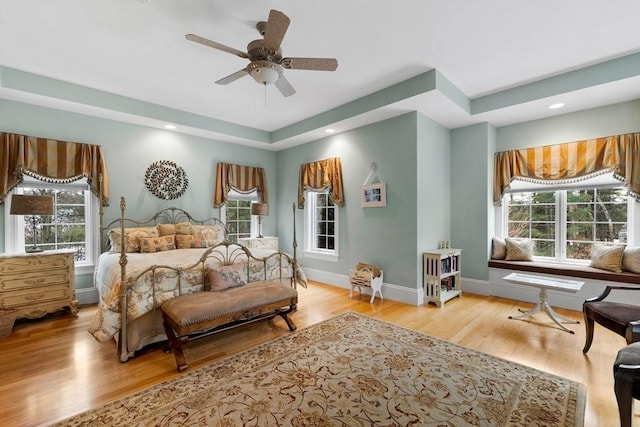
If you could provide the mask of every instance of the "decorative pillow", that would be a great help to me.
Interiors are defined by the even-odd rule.
[[[506,250],[506,254],[505,259],[515,261],[533,261],[533,253],[535,245],[535,242],[529,239],[523,239],[505,238]]]
[[[614,245],[598,244],[596,243],[592,245],[591,252],[591,261],[590,266],[596,268],[617,272],[622,272],[622,267],[621,269],[623,254],[625,249],[625,245]]]
[[[134,252],[140,252],[140,238],[160,237],[157,227],[153,227],[146,227],[126,228],[124,229],[125,239],[125,252],[129,253]],[[111,229],[109,232],[110,247],[112,252],[120,252],[121,233],[121,229]]]
[[[191,234],[195,234],[195,232],[192,232],[192,225],[188,222],[183,222],[175,224],[176,235],[177,234],[186,235]]]
[[[176,244],[178,249],[201,248],[206,248],[207,246],[204,236],[200,234],[196,235],[188,234],[190,235],[175,235]]]
[[[505,240],[501,238],[494,237],[492,240],[491,259],[497,259],[502,260],[506,258],[507,253],[507,249]]]
[[[199,225],[191,224],[191,234],[197,235],[199,234],[203,236],[207,246],[209,247],[214,246],[224,241],[225,234],[223,226],[217,225]]]
[[[159,224],[157,225],[158,231],[160,236],[175,235],[176,233],[176,225],[174,224]]]
[[[626,247],[623,253],[622,264],[622,270],[636,273],[640,273],[640,247]]]
[[[356,270],[361,271],[368,271],[375,277],[380,277],[380,268],[374,265],[361,262],[359,262],[356,267]]]
[[[140,241],[141,253],[152,253],[176,249],[175,242],[175,235],[170,235],[168,236],[157,237],[147,238],[141,238]]]
[[[208,274],[211,291],[219,291],[230,288],[244,285],[247,283],[246,274],[246,268],[245,264],[235,264],[227,266],[208,269]]]

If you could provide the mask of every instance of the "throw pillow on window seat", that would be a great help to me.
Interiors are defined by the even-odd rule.
[[[492,259],[502,260],[506,258],[507,253],[507,249],[505,240],[501,238],[495,237],[492,239],[491,258]]]
[[[591,250],[591,261],[590,266],[596,268],[616,272],[622,272],[622,260],[625,248],[625,245],[612,245],[593,243]]]
[[[533,255],[535,244],[534,240],[527,239],[505,238],[506,250],[506,255],[505,259],[513,261],[533,261]]]
[[[623,252],[622,265],[622,270],[640,274],[640,247],[626,247]]]

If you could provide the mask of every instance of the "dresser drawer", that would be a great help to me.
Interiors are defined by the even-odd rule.
[[[0,276],[0,291],[8,291],[17,290],[25,288],[31,288],[46,287],[61,284],[63,285],[69,283],[70,279],[68,270],[50,271],[45,275],[40,272],[35,272],[12,275]]]
[[[14,308],[18,310],[17,318],[25,318],[35,319],[64,308],[66,308],[74,315],[78,314],[77,300],[75,294],[75,287],[74,250],[63,249],[36,253],[0,254],[0,307]]]
[[[5,306],[9,308],[18,308],[24,306],[30,306],[53,301],[65,301],[69,302],[71,298],[69,287],[64,285],[57,285],[44,288],[26,289],[20,290],[10,293],[0,294],[0,306]]]
[[[8,258],[0,258],[0,275],[18,274],[27,272],[42,271],[57,269],[69,269],[71,263],[73,263],[73,256],[48,256],[36,255],[34,256],[19,256]]]

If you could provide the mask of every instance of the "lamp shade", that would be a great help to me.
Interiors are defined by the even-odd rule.
[[[12,195],[11,201],[10,214],[15,215],[53,215],[53,197],[49,196]]]
[[[266,203],[252,203],[251,206],[251,215],[266,216],[268,216],[269,212],[269,205]]]

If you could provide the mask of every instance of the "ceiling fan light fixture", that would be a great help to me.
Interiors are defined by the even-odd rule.
[[[248,70],[247,70],[254,80],[259,83],[264,85],[273,84],[279,79],[283,72],[282,67],[278,64],[268,61],[255,61],[248,65]]]

